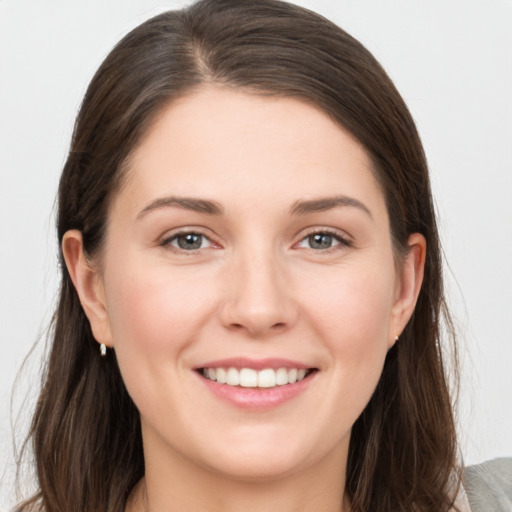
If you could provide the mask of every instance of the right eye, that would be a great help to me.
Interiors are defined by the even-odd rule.
[[[163,246],[170,246],[183,251],[194,251],[210,247],[214,244],[206,237],[202,234],[194,232],[182,232],[165,239],[162,243]]]
[[[297,247],[307,249],[312,249],[316,251],[327,252],[331,250],[342,249],[351,246],[351,242],[341,234],[332,230],[322,228],[317,231],[311,233],[302,239],[297,245]]]
[[[340,239],[334,235],[330,233],[314,233],[305,238],[300,244],[300,248],[304,246],[303,244],[307,244],[306,246],[312,249],[323,250],[331,248],[341,244]]]

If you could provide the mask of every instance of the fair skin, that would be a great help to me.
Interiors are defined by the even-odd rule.
[[[412,314],[422,281],[425,252],[424,237],[413,233],[406,256],[397,260],[392,248],[385,199],[372,171],[370,160],[359,143],[318,109],[296,99],[263,97],[219,87],[205,86],[166,106],[131,157],[127,179],[111,204],[105,246],[93,262],[84,258],[80,232],[67,232],[62,243],[66,262],[96,339],[115,349],[124,382],[141,415],[146,473],[129,500],[127,511],[249,511],[350,510],[343,491],[351,427],[369,400],[380,377],[386,354]],[[253,371],[286,369],[307,371],[302,381],[257,388],[255,384],[242,387],[206,378],[202,369],[235,366]]]

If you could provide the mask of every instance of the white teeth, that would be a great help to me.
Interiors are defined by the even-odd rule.
[[[223,368],[217,368],[216,371],[216,381],[223,384],[227,382],[227,377],[226,370]]]
[[[276,372],[272,369],[264,369],[258,373],[258,387],[262,387],[267,388],[276,386]]]
[[[288,378],[288,372],[286,368],[279,368],[276,372],[276,384],[279,385],[284,385],[289,383]]]
[[[232,386],[236,386],[240,384],[240,375],[238,371],[234,368],[230,368],[227,370],[226,383],[227,384]]]
[[[256,387],[258,382],[258,374],[255,370],[247,368],[242,368],[239,374],[240,385],[243,387]]]
[[[298,369],[294,368],[288,369],[284,368],[280,368],[276,370],[269,368],[258,371],[250,368],[243,368],[239,370],[231,367],[227,369],[223,368],[204,368],[202,372],[203,376],[208,379],[232,386],[270,388],[298,382],[304,379],[307,373],[306,369]]]

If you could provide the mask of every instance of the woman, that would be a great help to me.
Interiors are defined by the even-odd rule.
[[[169,12],[146,22],[123,39],[102,64],[86,93],[59,188],[58,232],[62,251],[62,285],[46,379],[31,428],[40,492],[17,510],[262,510],[425,511],[453,509],[459,486],[454,425],[439,341],[441,318],[450,324],[443,300],[440,253],[426,164],[415,126],[397,91],[377,62],[359,43],[322,17],[288,4],[271,1],[220,1],[202,1],[183,11]]]

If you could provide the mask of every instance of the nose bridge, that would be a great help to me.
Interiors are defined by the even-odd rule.
[[[228,277],[231,282],[228,287],[230,291],[224,305],[223,320],[227,327],[247,330],[251,335],[258,335],[266,333],[270,330],[283,330],[293,322],[295,317],[293,304],[286,283],[286,269],[285,262],[267,240],[266,243],[249,244],[236,250]]]

